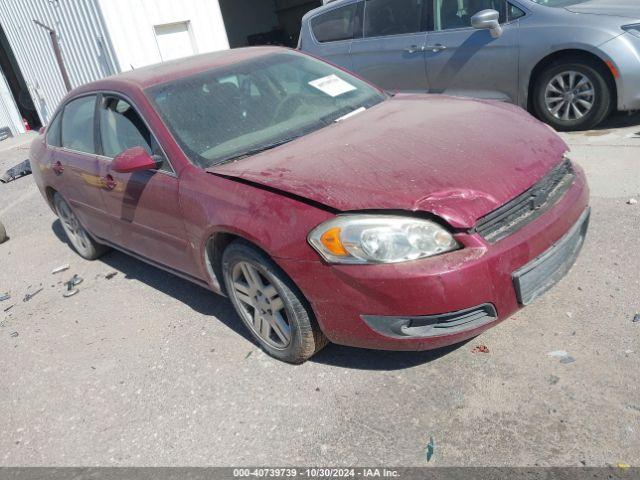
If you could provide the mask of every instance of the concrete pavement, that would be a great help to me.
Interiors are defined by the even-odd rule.
[[[97,262],[84,262],[66,246],[59,223],[40,197],[30,177],[0,187],[0,217],[12,240],[0,246],[0,293],[9,292],[13,298],[0,304],[0,466],[228,465],[364,465],[425,466],[429,437],[435,440],[435,453],[428,465],[449,466],[615,465],[620,462],[640,466],[640,323],[632,323],[633,314],[640,309],[640,205],[627,205],[629,198],[640,198],[640,137],[640,117],[616,118],[599,131],[563,135],[572,147],[572,157],[584,167],[591,183],[593,213],[590,233],[580,259],[568,276],[541,300],[471,342],[434,352],[404,353],[368,351],[330,345],[308,363],[296,367],[277,362],[259,351],[242,328],[227,300],[117,252]],[[0,142],[0,172],[27,157],[25,146],[3,149]],[[64,300],[62,283],[76,273],[85,279],[77,296]],[[563,349],[576,360],[566,364],[547,353]],[[50,270],[68,262],[71,270],[54,276]],[[490,353],[472,353],[473,347],[486,344]],[[25,303],[24,296],[42,288],[41,292]]]

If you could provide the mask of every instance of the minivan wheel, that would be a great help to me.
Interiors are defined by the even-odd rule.
[[[88,260],[94,260],[98,258],[108,251],[107,247],[94,241],[81,224],[79,220],[68,204],[59,193],[55,193],[53,197],[54,206],[69,242],[80,256]]]
[[[235,241],[224,250],[222,261],[222,269],[226,291],[236,311],[252,335],[266,352],[277,359],[290,363],[297,364],[304,362],[326,345],[327,341],[317,325],[312,312],[302,294],[280,268],[264,254],[257,249],[243,241]]]
[[[612,99],[611,89],[600,69],[586,63],[578,62],[571,62],[551,66],[542,73],[537,80],[534,92],[534,104],[535,112],[539,118],[559,131],[587,130],[593,128],[599,124],[606,118],[612,107],[611,103]]]

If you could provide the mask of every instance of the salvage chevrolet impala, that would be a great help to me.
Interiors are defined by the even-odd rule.
[[[307,360],[329,341],[350,346],[395,350],[424,350],[452,344],[481,334],[545,292],[564,276],[576,259],[585,237],[589,218],[588,188],[582,170],[567,158],[567,145],[549,128],[515,106],[484,101],[417,94],[391,95],[329,64],[294,51],[269,47],[208,54],[145,68],[85,85],[69,93],[31,149],[34,177],[46,201],[57,214],[71,245],[83,257],[92,261],[113,247],[230,298],[241,320],[266,352],[292,364]]]

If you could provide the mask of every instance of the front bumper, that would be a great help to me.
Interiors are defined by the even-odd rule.
[[[563,197],[550,210],[508,237],[491,245],[476,234],[461,233],[455,237],[465,247],[457,251],[427,259],[399,264],[373,265],[329,265],[320,261],[281,260],[280,264],[300,288],[311,304],[323,332],[334,343],[359,347],[390,350],[427,350],[460,342],[477,335],[508,317],[521,308],[512,275],[541,256],[570,232],[587,211],[589,193],[584,174],[579,167],[575,167],[576,173],[575,181]],[[442,318],[443,314],[456,313],[473,313],[474,309],[488,305],[495,309],[494,315],[488,308],[488,315],[473,314],[470,321],[456,317],[453,330],[444,329],[424,335],[433,323],[428,317]],[[403,329],[416,335],[394,335],[384,328],[383,317],[411,318],[416,321]],[[401,324],[395,331],[402,332]],[[370,321],[376,317],[375,325]]]
[[[611,61],[619,75],[616,79],[618,103],[618,110],[625,111],[640,110],[640,38],[628,33],[620,35],[600,46],[602,51]]]

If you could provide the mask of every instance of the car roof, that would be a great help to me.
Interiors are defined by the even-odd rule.
[[[140,89],[145,89],[155,85],[166,83],[176,79],[183,78],[195,74],[224,67],[270,54],[281,52],[292,52],[291,49],[280,47],[263,46],[259,47],[250,47],[233,49],[197,55],[185,58],[156,64],[125,72],[86,84],[71,92],[73,96],[86,91],[105,90],[111,89],[121,86],[136,87]]]

